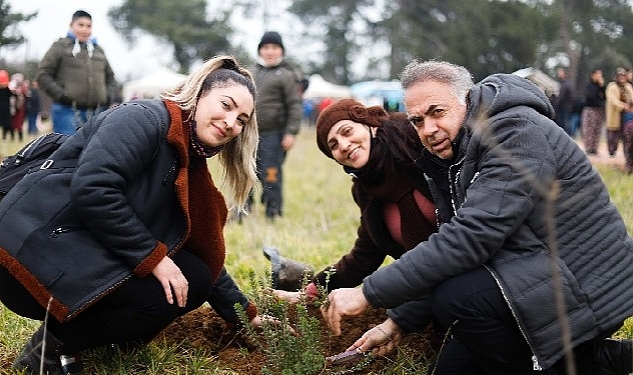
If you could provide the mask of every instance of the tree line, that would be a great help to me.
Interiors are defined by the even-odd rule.
[[[307,74],[317,73],[333,83],[344,84],[371,79],[397,79],[402,68],[414,58],[447,60],[468,68],[477,80],[493,73],[510,72],[527,67],[536,67],[553,76],[556,67],[565,67],[578,88],[583,87],[592,68],[601,68],[609,79],[617,66],[630,67],[633,56],[633,14],[631,0],[348,0],[343,2],[332,0],[293,0],[279,3],[286,18],[304,26],[295,38],[321,47],[319,53],[303,54],[288,52],[289,57]],[[108,17],[113,27],[132,47],[138,33],[146,33],[169,43],[181,71],[186,73],[193,64],[220,53],[230,53],[243,61],[252,62],[252,54],[233,42],[237,31],[229,20],[239,11],[242,22],[259,21],[272,25],[280,16],[278,7],[274,12],[266,12],[271,3],[266,0],[236,0],[209,13],[208,0],[125,0],[121,5],[110,8]],[[0,0],[0,49],[25,43],[19,32],[19,23],[31,21],[38,13],[28,14],[12,13],[10,5]],[[365,68],[361,73],[353,71],[352,66],[362,58]]]

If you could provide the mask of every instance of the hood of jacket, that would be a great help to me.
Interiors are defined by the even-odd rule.
[[[551,119],[554,117],[554,109],[550,101],[544,92],[537,86],[526,78],[511,74],[496,74],[488,77],[473,87],[469,93],[468,108],[468,119],[489,118],[512,107],[524,106],[532,108],[541,114]]]

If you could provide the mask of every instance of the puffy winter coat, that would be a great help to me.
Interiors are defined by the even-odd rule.
[[[279,64],[273,67],[266,67],[258,63],[254,69],[254,75],[258,92],[258,99],[256,104],[257,120],[260,134],[265,135],[268,133],[282,130],[286,134],[296,135],[300,130],[302,111],[302,101],[298,82],[300,77],[290,63],[283,59]]]
[[[380,269],[364,280],[363,292],[372,306],[391,308],[429,294],[436,285],[452,277],[482,266],[489,270],[507,301],[532,352],[535,369],[548,368],[563,356],[560,321],[557,316],[551,264],[554,259],[559,276],[574,347],[618,326],[633,313],[633,242],[618,211],[611,201],[601,178],[577,144],[552,121],[553,110],[546,96],[528,80],[512,75],[493,75],[473,87],[469,96],[467,117],[456,156],[443,177],[434,177],[438,208],[445,217],[453,217],[425,242],[406,253],[396,262]]]
[[[46,306],[51,298],[51,313],[62,322],[72,318],[133,276],[146,277],[162,259],[184,248],[200,257],[209,267],[214,279],[222,274],[225,252],[223,232],[227,211],[225,200],[214,184],[205,159],[189,152],[189,128],[183,124],[184,115],[173,101],[145,100],[125,103],[102,113],[66,141],[52,156],[53,163],[49,169],[41,169],[26,175],[0,203],[0,264],[25,286],[42,306]],[[245,308],[251,308],[240,291],[222,291],[231,293],[224,301],[232,309],[235,302],[241,302]],[[76,164],[76,168],[55,168],[68,162]],[[254,305],[249,314],[254,316]]]
[[[73,104],[93,108],[100,106],[107,106],[116,89],[116,83],[113,71],[107,59],[103,48],[96,43],[90,56],[85,43],[80,43],[80,50],[74,57],[73,53],[74,39],[65,36],[53,43],[40,62],[38,68],[37,80],[40,88],[56,102],[68,102],[63,104]]]

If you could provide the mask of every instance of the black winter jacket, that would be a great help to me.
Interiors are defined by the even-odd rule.
[[[233,311],[234,303],[242,303],[252,319],[256,312],[237,288],[224,288],[232,281],[223,268],[225,253],[223,230],[227,214],[226,202],[213,182],[204,158],[189,153],[189,131],[182,118],[186,116],[172,101],[144,100],[125,103],[104,112],[94,118],[66,141],[51,157],[53,161],[51,168],[38,170],[25,176],[0,203],[0,262],[44,307],[51,299],[51,313],[60,321],[69,320],[132,277],[146,277],[162,259],[184,248],[200,257],[209,267],[220,290],[210,303],[223,317],[236,321]],[[76,168],[56,168],[57,165],[76,165]]]
[[[577,144],[552,121],[553,110],[546,96],[529,81],[514,75],[493,75],[473,87],[468,102],[469,110],[456,156],[444,177],[436,177],[434,187],[437,191],[438,207],[450,221],[442,224],[438,232],[389,266],[381,268],[364,280],[363,292],[372,306],[392,308],[427,295],[442,281],[482,266],[489,270],[507,301],[532,352],[535,369],[548,368],[564,355],[551,270],[553,256],[561,279],[566,309],[574,347],[618,326],[633,313],[633,242],[599,175]],[[557,256],[553,253],[552,238],[557,248]]]

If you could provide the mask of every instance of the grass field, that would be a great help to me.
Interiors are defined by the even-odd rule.
[[[269,264],[261,252],[264,245],[277,247],[283,255],[312,265],[319,269],[333,262],[349,250],[355,238],[359,212],[350,195],[351,180],[335,162],[322,155],[314,142],[314,128],[304,128],[295,146],[289,154],[284,168],[285,194],[284,216],[272,222],[265,219],[262,205],[256,204],[253,212],[240,223],[233,221],[229,222],[225,230],[227,246],[227,267],[240,285],[247,286],[248,273],[252,270],[261,275],[269,270]],[[193,352],[185,356],[159,344],[148,352],[149,362],[159,362],[163,365],[141,373],[146,374],[229,374],[219,369],[213,369],[213,364],[200,358],[202,354]],[[0,305],[0,367],[11,362],[26,340],[39,324],[16,316]],[[613,200],[620,209],[629,228],[629,232],[633,232],[633,214],[630,209],[633,195],[633,176],[628,176],[610,166],[597,166],[610,191]],[[21,144],[8,142],[0,147],[0,153],[9,154],[18,150]],[[132,365],[120,362],[118,371],[108,370],[110,374],[128,374]],[[618,334],[622,336],[633,337],[633,326],[628,323]],[[220,179],[217,165],[212,162],[211,169],[218,184]],[[191,365],[191,361],[197,361],[199,367],[207,369],[201,372]],[[0,373],[12,374],[7,370],[0,369]]]

